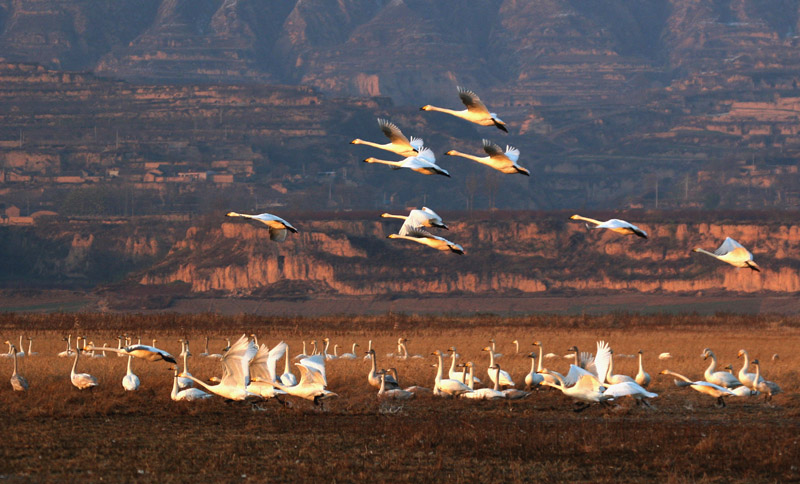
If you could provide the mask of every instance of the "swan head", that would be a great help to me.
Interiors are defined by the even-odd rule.
[[[569,352],[571,352],[578,353],[578,349],[577,346],[572,346],[566,350]]]
[[[580,218],[580,216],[576,214],[570,217],[570,219],[575,220]]]
[[[526,356],[529,358],[535,359],[537,357],[535,353],[530,353]]]
[[[708,349],[710,348],[705,348],[702,353],[701,355],[705,361],[705,359],[706,359],[713,354],[712,350]]]
[[[670,371],[665,369],[660,372],[659,373],[659,374],[666,375],[670,374]]]
[[[362,140],[360,139],[355,139],[351,141],[350,144],[361,144],[362,142]]]
[[[487,347],[489,346],[482,348],[481,352],[482,351],[487,351],[487,352],[491,351],[491,347]]]
[[[458,254],[462,255],[466,254],[462,246],[458,244],[450,244],[448,246],[451,251]]]
[[[436,350],[432,352],[431,355],[436,356],[441,356],[442,354],[440,350]]]
[[[428,111],[431,110],[432,106],[430,105],[425,105],[420,108],[420,110],[424,111]]]
[[[448,348],[448,351],[452,353],[455,353],[456,352],[456,348],[453,346],[452,346]]]
[[[758,359],[754,359],[752,362],[753,365],[758,366],[760,364]]]
[[[371,157],[370,157],[363,160],[362,161],[366,163],[370,163],[374,162],[375,158]]]
[[[638,354],[643,354],[643,352],[640,348],[638,351]]]
[[[699,252],[700,250],[700,248],[696,248],[692,249],[692,252]]]
[[[455,155],[456,151],[454,150],[449,150],[444,154],[447,155],[451,155],[449,156]]]
[[[539,341],[535,341],[531,344],[534,346],[541,346],[541,342]]]
[[[747,353],[746,350],[742,349],[740,349],[737,354],[737,358],[741,358],[743,356]]]

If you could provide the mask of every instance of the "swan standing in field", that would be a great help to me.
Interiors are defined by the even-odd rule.
[[[392,152],[405,157],[416,156],[423,147],[423,140],[412,136],[409,140],[395,124],[385,119],[378,118],[377,121],[383,133],[390,141],[390,143],[384,144],[380,144],[362,140],[357,138],[350,142],[351,144],[364,145]]]
[[[648,238],[647,232],[632,224],[626,221],[618,219],[611,219],[604,222],[590,218],[581,216],[576,214],[571,216],[570,219],[575,220],[581,220],[588,223],[594,224],[593,228],[597,229],[599,228],[612,230],[611,231],[625,235],[629,235],[633,234],[646,239]]]
[[[713,351],[709,348],[705,348],[701,356],[705,359],[711,358],[711,362],[704,373],[704,380],[726,388],[735,388],[743,385],[735,376],[730,373],[722,371],[715,371],[717,363],[717,358]]]
[[[69,357],[73,356],[74,352],[71,346],[71,333],[67,338],[63,338],[63,340],[68,342],[68,345],[66,350],[61,352],[56,355],[59,357]]]
[[[635,378],[635,382],[644,388],[646,388],[649,386],[651,379],[650,375],[644,371],[642,362],[643,356],[643,351],[640,349],[638,352],[638,372]]]
[[[189,376],[192,380],[210,392],[227,399],[236,401],[260,399],[260,395],[247,391],[247,387],[250,383],[249,364],[258,351],[254,344],[244,333],[228,350],[222,357],[223,375],[218,385],[208,385],[195,377]]]
[[[406,390],[400,388],[396,388],[387,390],[385,387],[385,379],[387,374],[384,370],[379,373],[381,384],[378,393],[378,398],[384,398],[398,400],[406,400],[413,399],[416,395],[414,392]]]
[[[749,355],[745,349],[740,349],[737,355],[737,358],[743,358],[743,366],[739,371],[737,375],[738,379],[744,387],[745,386],[751,389],[756,381],[756,374],[748,372],[750,364]],[[764,380],[762,377],[759,381],[759,383]]]
[[[505,123],[494,113],[489,112],[485,105],[475,93],[459,86],[457,87],[460,99],[467,109],[459,111],[427,105],[419,108],[424,111],[437,111],[452,115],[482,126],[495,126],[499,129],[507,133],[508,131]]]
[[[460,398],[474,399],[479,400],[491,400],[506,399],[506,395],[500,391],[496,382],[493,388],[488,388],[474,389],[474,366],[473,362],[467,362],[464,366],[465,370],[463,371],[467,372],[467,385],[471,391],[459,395]],[[500,380],[497,377],[495,381]],[[498,366],[495,371],[499,370]]]
[[[780,386],[773,382],[761,378],[759,359],[754,359],[752,363],[755,367],[756,371],[752,388],[755,391],[760,392],[765,394],[765,401],[771,400],[772,396],[782,392]]]
[[[188,356],[188,352],[183,352],[183,370],[178,376],[178,385],[180,390],[188,388],[193,387],[194,383],[190,377],[192,376],[188,369],[188,361],[187,363]]]
[[[660,373],[678,378],[683,381],[674,380],[675,385],[679,387],[684,387],[689,386],[696,391],[715,397],[717,400],[716,406],[725,408],[726,404],[723,397],[735,396],[735,394],[729,389],[707,381],[693,381],[683,375],[664,369]]]
[[[96,378],[90,374],[86,373],[76,373],[77,365],[81,351],[76,349],[75,353],[75,357],[70,376],[72,385],[81,390],[94,387],[98,385],[98,382]],[[76,340],[76,347],[79,343],[81,337]]]
[[[552,387],[557,387],[560,385],[559,381],[557,377],[561,377],[563,379],[563,375],[557,372],[553,371],[545,373],[542,361],[543,347],[540,341],[536,341],[531,345],[538,347],[539,351],[539,357],[537,361],[537,373],[541,375],[543,379],[541,384]]]
[[[23,335],[20,335],[19,340],[19,350],[16,354],[17,357],[25,357],[26,355],[23,345]]]
[[[404,226],[408,223],[410,227],[415,227],[419,226],[424,227],[435,227],[449,230],[447,226],[439,215],[431,209],[427,207],[422,207],[422,209],[417,209],[411,210],[408,216],[396,215],[385,213],[381,214],[381,218],[392,218],[404,220]]]
[[[754,262],[752,254],[744,246],[728,236],[723,243],[713,253],[700,248],[693,249],[693,252],[697,252],[705,254],[739,268],[749,268],[760,273],[760,267]]]
[[[137,358],[145,359],[151,362],[163,360],[174,364],[178,364],[172,355],[165,351],[152,346],[140,344],[125,347],[121,350],[114,348],[104,347],[102,351],[108,351],[120,354],[131,355]],[[82,349],[85,351],[94,351],[96,348],[90,344]],[[153,340],[154,344],[157,340]]]
[[[291,372],[289,358],[288,345],[284,357],[284,372],[280,375],[279,379],[282,384],[289,386],[293,386],[297,384],[297,379],[295,375]],[[303,353],[305,353],[305,341],[304,344],[304,349]],[[309,356],[304,356],[303,359],[308,357]],[[297,356],[294,358],[297,359]]]
[[[607,374],[605,381],[612,385],[621,383],[626,382],[634,382],[635,384],[635,379],[629,376],[621,374],[614,374],[613,354],[613,350],[609,350],[610,352],[609,362]],[[602,378],[600,382],[603,382]]]
[[[192,401],[210,398],[212,395],[195,388],[189,388],[179,391],[178,380],[178,371],[177,366],[173,368],[174,372],[173,385],[171,393],[171,399],[175,401]]]
[[[127,371],[125,375],[122,380],[122,384],[123,388],[127,391],[134,391],[138,389],[140,385],[140,381],[137,375],[132,372],[131,365],[133,355],[128,355],[127,367]]]
[[[463,247],[442,237],[434,235],[427,231],[421,227],[406,227],[404,224],[405,234],[391,234],[386,237],[390,239],[403,239],[413,241],[441,251],[449,251],[461,255],[465,254]]]
[[[457,396],[471,391],[467,385],[457,380],[451,379],[443,379],[443,364],[442,351],[436,350],[431,354],[438,358],[437,370],[434,382],[434,393],[443,396]]]
[[[28,356],[33,356],[38,355],[38,352],[33,352],[32,349],[32,340],[34,340],[30,337],[28,337],[29,344],[28,347]]]
[[[6,341],[10,346],[12,351],[13,365],[13,371],[10,380],[11,385],[14,391],[19,391],[23,392],[28,390],[29,385],[26,379],[20,374],[18,372],[17,354],[16,354],[14,345]]]
[[[340,358],[338,359],[351,360],[355,360],[357,357],[355,353],[355,348],[359,346],[358,343],[354,342],[352,346],[352,349],[350,353],[344,353],[338,357]]]
[[[531,359],[531,368],[529,373],[525,377],[525,390],[529,391],[540,386],[544,382],[545,376],[537,372],[537,358],[535,353],[531,353],[527,356]]]
[[[517,162],[520,152],[517,148],[507,145],[505,151],[498,145],[486,139],[482,140],[484,150],[489,156],[480,157],[454,150],[447,151],[445,155],[462,157],[485,165],[506,174],[512,174],[519,173],[530,177],[530,171],[518,165]]]
[[[491,370],[496,367],[495,358],[495,354],[490,346],[486,346],[482,351],[486,351],[489,353],[490,359],[488,370],[488,374],[490,379],[493,383],[498,382],[500,386],[505,386],[514,387],[515,384],[509,373],[503,370],[492,372]],[[500,380],[495,380],[496,377]]]
[[[371,349],[366,352],[371,358],[371,368],[368,374],[368,381],[370,385],[376,388],[379,388],[381,384],[381,380],[377,371],[376,353],[374,349]],[[399,388],[399,383],[390,375],[386,375],[385,380],[385,386],[391,389]]]
[[[370,156],[362,161],[366,163],[373,163],[389,165],[395,170],[399,169],[406,168],[424,175],[442,175],[450,178],[449,172],[436,164],[435,156],[430,148],[423,148],[418,155],[408,157],[400,161],[394,161],[378,159]]]
[[[225,215],[228,217],[240,217],[262,223],[268,227],[271,240],[282,242],[286,239],[288,232],[296,233],[299,231],[287,221],[273,214],[265,213],[255,215],[238,213],[236,212],[229,212]]]

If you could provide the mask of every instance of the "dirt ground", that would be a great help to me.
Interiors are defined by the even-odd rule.
[[[135,361],[134,370],[143,382],[138,392],[125,392],[120,385],[126,358],[81,358],[78,370],[95,374],[101,385],[92,391],[78,391],[68,381],[73,359],[54,356],[66,347],[66,331],[30,327],[2,327],[2,337],[13,341],[21,333],[33,337],[33,355],[21,359],[21,371],[32,384],[27,394],[15,394],[7,383],[0,387],[0,479],[10,482],[95,481],[224,482],[432,482],[787,482],[800,480],[800,361],[795,353],[800,332],[796,325],[754,319],[750,326],[740,320],[730,327],[709,327],[707,322],[648,328],[607,327],[590,317],[584,328],[565,322],[559,326],[509,326],[506,321],[487,320],[485,325],[436,327],[400,322],[380,330],[334,326],[307,320],[291,331],[276,326],[229,328],[236,320],[226,321],[217,332],[207,328],[187,333],[192,342],[191,372],[203,380],[222,371],[218,362],[200,356],[206,335],[213,353],[226,344],[223,339],[252,331],[268,346],[285,339],[293,356],[301,351],[303,343],[329,335],[340,353],[359,342],[357,361],[332,360],[327,363],[329,389],[340,395],[320,408],[305,400],[292,400],[290,409],[272,401],[249,404],[212,399],[204,402],[172,402],[169,396],[172,374],[164,362]],[[402,384],[432,386],[436,359],[429,353],[455,345],[462,361],[475,361],[479,377],[486,378],[487,355],[481,349],[494,337],[501,364],[519,383],[530,368],[531,359],[525,357],[534,339],[542,341],[544,353],[555,352],[560,356],[545,359],[545,366],[565,372],[570,362],[562,356],[572,344],[593,352],[596,339],[608,340],[616,351],[616,372],[633,375],[639,366],[631,355],[643,349],[645,369],[654,377],[650,389],[659,394],[650,410],[625,399],[606,409],[596,405],[577,414],[571,401],[556,390],[543,389],[515,402],[481,402],[421,396],[408,402],[380,401],[365,379],[371,365],[361,358],[370,338],[378,353],[379,367],[397,366]],[[713,347],[723,365],[742,366],[735,353],[745,346],[753,357],[760,357],[766,377],[779,383],[784,391],[767,404],[759,397],[729,399],[727,408],[716,408],[712,398],[675,385],[658,371],[668,368],[698,379],[709,362],[699,356],[704,347]],[[135,333],[145,341],[158,337],[158,346],[178,355],[178,331],[166,330]],[[89,329],[70,331],[113,347],[124,328]],[[409,337],[408,351],[423,358],[395,358],[397,334]],[[0,370],[10,376],[12,360],[1,358]],[[668,351],[673,357],[660,361],[656,355]],[[513,339],[522,343],[518,354]]]

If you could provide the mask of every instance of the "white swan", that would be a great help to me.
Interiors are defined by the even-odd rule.
[[[188,388],[193,387],[194,383],[192,379],[190,378],[191,374],[188,370],[188,361],[187,363],[188,356],[188,352],[184,351],[182,357],[183,355],[183,370],[178,376],[178,385],[180,390]]]
[[[406,234],[391,234],[386,237],[390,239],[403,239],[413,241],[441,251],[449,251],[461,255],[465,254],[463,247],[442,237],[434,235],[427,231],[421,227],[410,227],[405,230]]]
[[[443,396],[456,396],[471,391],[467,385],[457,380],[451,379],[443,379],[443,366],[442,351],[436,350],[431,354],[438,357],[437,371],[434,382],[434,393]]]
[[[349,144],[364,145],[392,152],[405,157],[414,156],[418,154],[423,145],[423,140],[412,136],[409,140],[395,124],[385,119],[378,118],[377,121],[383,133],[390,141],[390,143],[384,144],[380,144],[362,140],[357,138],[350,142]]]
[[[507,386],[514,387],[515,384],[509,373],[503,370],[496,372],[490,371],[496,367],[495,358],[495,354],[490,346],[486,346],[482,351],[487,351],[490,357],[489,368],[488,374],[490,379],[493,383],[498,382],[500,386]],[[499,380],[495,380],[495,378],[499,378]]]
[[[371,368],[368,374],[368,381],[370,385],[376,388],[379,388],[381,384],[381,380],[377,370],[376,354],[374,349],[371,349],[366,352],[371,358]],[[385,386],[391,389],[399,388],[399,383],[390,375],[386,375],[385,380]]]
[[[412,226],[433,227],[442,228],[446,230],[450,230],[439,215],[431,209],[423,206],[422,209],[412,209],[407,216],[401,215],[395,215],[387,213],[380,214],[382,218],[392,218],[404,220]]]
[[[618,219],[611,219],[604,222],[594,219],[577,215],[571,215],[570,219],[575,220],[581,220],[593,224],[595,229],[599,228],[608,229],[614,232],[626,235],[634,234],[640,237],[647,239],[648,237],[647,232],[632,224],[626,221]]]
[[[293,386],[287,386],[277,382],[272,382],[274,386],[290,395],[313,401],[315,405],[321,405],[324,400],[338,396],[337,394],[326,389],[327,383],[325,372],[325,358],[321,355],[313,355],[295,364],[300,371],[301,377],[297,384]]]
[[[172,369],[174,370],[173,385],[171,393],[171,399],[174,401],[192,401],[210,398],[212,395],[196,388],[190,388],[179,391],[178,380],[178,371],[177,366]]]
[[[643,351],[640,349],[638,352],[638,371],[635,377],[635,382],[646,389],[649,386],[651,379],[650,375],[644,371],[642,359],[643,359]]]
[[[272,398],[287,393],[275,387],[272,382],[277,381],[277,362],[288,354],[288,345],[282,341],[270,350],[263,343],[250,363],[250,374],[251,380],[250,384],[246,387],[247,391],[257,394],[264,398]]]
[[[32,340],[34,340],[30,337],[28,337],[29,344],[28,347],[28,356],[33,356],[38,355],[38,352],[33,352],[32,349]]]
[[[414,392],[406,390],[400,388],[396,388],[387,390],[385,387],[385,383],[386,371],[382,371],[379,373],[381,384],[378,393],[378,398],[384,398],[398,400],[406,400],[413,399],[416,395]]]
[[[26,355],[23,345],[23,335],[19,335],[19,350],[16,354],[17,357],[25,357]]]
[[[648,391],[637,383],[633,381],[626,381],[609,385],[603,392],[604,396],[610,397],[614,399],[627,396],[634,398],[637,404],[644,404],[648,407],[651,407],[650,403],[644,399],[649,398],[656,398],[658,394]]]
[[[359,346],[355,341],[352,345],[352,349],[350,353],[343,353],[343,354],[339,356],[339,359],[351,360],[355,360],[357,357],[355,348]]]
[[[530,171],[527,169],[518,165],[517,162],[520,152],[517,148],[507,145],[505,151],[498,145],[486,139],[482,140],[484,151],[489,155],[481,157],[472,155],[454,150],[447,151],[445,155],[462,157],[485,165],[506,174],[512,174],[519,173],[530,177]]]
[[[756,369],[754,381],[752,388],[755,391],[760,392],[765,394],[765,401],[771,400],[772,396],[782,392],[780,386],[773,382],[761,378],[759,359],[754,359],[752,362]]]
[[[323,350],[323,355],[326,360],[333,360],[339,358],[334,354],[330,354],[329,355],[328,350],[330,343],[330,339],[326,337],[322,340],[325,344]]]
[[[449,172],[439,166],[435,162],[435,156],[430,148],[423,148],[418,155],[408,157],[400,161],[394,161],[378,159],[373,157],[369,157],[363,160],[363,162],[390,165],[394,170],[406,168],[424,175],[442,175],[450,178]]]
[[[709,348],[705,348],[701,356],[705,359],[711,358],[711,362],[707,369],[705,370],[704,375],[705,380],[720,386],[727,388],[735,388],[743,385],[735,376],[730,373],[722,371],[715,371],[717,363],[717,358],[713,351]]]
[[[609,350],[610,352],[609,362],[608,369],[605,381],[612,385],[621,383],[626,382],[634,382],[635,384],[635,379],[629,376],[621,374],[614,374],[613,357],[613,350]]]
[[[128,355],[127,367],[127,371],[125,375],[122,380],[122,384],[123,388],[127,391],[134,391],[138,389],[140,385],[140,381],[137,375],[133,374],[131,367],[132,355]]]
[[[467,373],[467,386],[472,390],[468,392],[460,394],[459,397],[463,398],[481,400],[491,400],[506,399],[506,395],[501,391],[499,389],[497,384],[495,383],[494,388],[483,388],[475,390],[474,387],[474,364],[471,362],[467,362],[465,366],[465,370]],[[499,371],[499,366],[495,369]],[[498,381],[497,377],[494,381]]]
[[[604,388],[595,377],[589,374],[581,375],[573,386],[567,386],[565,380],[558,374],[550,372],[546,369],[542,369],[545,374],[552,374],[558,380],[559,385],[554,387],[559,389],[563,394],[585,404],[575,409],[576,413],[589,407],[593,403],[603,403],[612,398],[603,394]]]
[[[697,252],[705,254],[739,268],[749,268],[760,273],[760,267],[754,262],[752,254],[746,248],[728,236],[723,243],[713,253],[700,248],[694,248],[692,252]]]
[[[103,351],[108,351],[120,354],[131,355],[137,358],[144,359],[151,362],[163,360],[170,363],[177,364],[177,363],[173,356],[167,352],[153,346],[138,344],[125,347],[120,350],[115,348],[105,347],[102,348]],[[91,345],[84,346],[83,351],[93,351],[98,349]]]
[[[10,345],[12,350],[13,366],[13,371],[10,380],[11,385],[14,391],[19,391],[23,392],[28,390],[29,386],[28,382],[22,375],[18,373],[17,354],[16,354],[14,345],[6,341]]]
[[[675,386],[682,387],[689,386],[693,389],[701,393],[709,395],[718,399],[716,404],[719,408],[727,406],[723,398],[736,395],[729,389],[707,381],[693,381],[682,375],[665,369],[660,372],[660,374],[671,375],[683,381],[674,380]]]
[[[406,344],[410,341],[406,338],[402,337],[398,341],[398,345],[403,354],[402,359],[408,359],[409,357],[412,359],[421,359],[424,357],[419,354],[413,354],[409,356]]]
[[[208,345],[209,337],[207,336],[205,336],[205,340],[204,351],[197,356],[204,357],[208,357],[209,355]]]
[[[552,387],[556,387],[561,386],[559,382],[558,377],[564,378],[563,375],[557,372],[553,371],[546,373],[544,371],[542,360],[543,351],[543,347],[540,341],[536,341],[531,345],[538,347],[539,351],[539,357],[537,363],[537,373],[542,376],[543,380],[540,384]]]
[[[490,113],[476,93],[458,86],[459,97],[467,109],[459,111],[427,105],[419,108],[424,111],[437,111],[452,115],[482,126],[495,126],[504,132],[508,132],[506,125],[495,113]]]
[[[282,242],[286,239],[288,232],[296,233],[299,231],[287,221],[273,214],[265,213],[255,215],[238,213],[236,212],[229,212],[225,215],[228,217],[240,217],[256,221],[262,223],[268,227],[271,240]]]
[[[531,389],[539,387],[544,382],[545,376],[537,372],[537,358],[535,353],[531,353],[527,356],[531,359],[531,368],[529,373],[525,377],[525,390],[530,391]]]
[[[288,346],[284,356],[285,361],[284,366],[284,371],[279,377],[280,382],[285,385],[289,386],[293,386],[297,384],[297,380],[296,376],[292,373],[290,368]],[[304,354],[305,352],[305,341],[304,343]],[[305,359],[309,356],[304,356]]]
[[[756,374],[747,371],[750,365],[749,354],[745,349],[740,349],[737,355],[737,358],[743,358],[743,366],[739,371],[737,375],[738,379],[742,385],[748,388],[752,388],[754,383],[756,382]],[[764,380],[762,377],[759,382]]]
[[[76,373],[77,365],[81,351],[75,350],[75,357],[70,376],[72,385],[81,390],[94,387],[98,385],[98,382],[96,378],[90,374],[86,373]],[[77,346],[81,338],[80,336],[76,341],[76,346]]]
[[[71,346],[71,333],[67,338],[63,338],[63,341],[67,341],[68,345],[66,350],[58,353],[57,356],[60,357],[69,357],[73,356],[75,352],[74,351]]]
[[[237,401],[259,399],[260,395],[247,391],[247,387],[250,383],[249,364],[258,351],[254,344],[244,333],[228,350],[223,356],[221,360],[223,367],[223,375],[219,384],[215,385],[208,385],[193,376],[188,377],[207,390],[224,398]]]

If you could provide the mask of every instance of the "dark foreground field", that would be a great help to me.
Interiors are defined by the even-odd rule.
[[[50,481],[237,482],[377,481],[460,482],[784,482],[800,480],[800,382],[797,321],[778,317],[684,317],[612,315],[589,317],[448,320],[444,318],[324,318],[316,320],[162,316],[128,317],[89,315],[44,315],[1,318],[0,337],[14,340],[22,332],[33,337],[35,355],[22,359],[22,372],[32,384],[28,394],[14,394],[7,382],[0,387],[0,421],[3,443],[0,447],[0,479],[12,482]],[[608,409],[593,407],[575,414],[571,402],[556,391],[542,390],[519,402],[479,402],[422,397],[406,403],[380,402],[365,380],[369,365],[364,360],[328,362],[329,388],[340,395],[321,410],[306,401],[294,401],[291,409],[271,401],[255,405],[224,402],[219,399],[195,403],[170,401],[171,374],[164,363],[135,362],[134,369],[143,382],[138,392],[126,393],[119,383],[125,371],[125,358],[81,359],[79,369],[96,375],[101,385],[92,392],[79,392],[68,383],[72,360],[54,356],[65,348],[60,337],[70,332],[116,347],[116,335],[126,330],[178,354],[177,337],[189,334],[195,355],[202,351],[203,337],[210,334],[212,352],[225,345],[221,338],[253,332],[267,345],[287,340],[292,356],[300,351],[302,342],[329,337],[348,351],[355,340],[361,352],[372,338],[382,366],[397,366],[404,384],[433,385],[432,350],[456,345],[463,361],[473,360],[485,379],[486,355],[479,350],[494,336],[503,355],[499,361],[519,383],[530,366],[530,359],[514,354],[513,338],[527,350],[534,339],[542,341],[546,352],[563,353],[572,343],[591,351],[597,338],[610,341],[618,355],[645,351],[645,368],[655,379],[650,389],[660,394],[649,411],[626,400]],[[672,385],[672,379],[656,375],[664,367],[699,379],[707,363],[698,355],[706,346],[714,348],[723,365],[742,366],[735,353],[742,347],[761,360],[766,377],[779,383],[785,391],[766,405],[761,398],[730,400],[726,409],[714,409],[712,398]],[[191,373],[203,379],[219,373],[219,363],[196,356],[189,360]],[[398,360],[385,355],[394,351],[398,334],[410,338],[409,352],[427,355],[421,359]],[[617,358],[617,373],[635,374],[636,359]],[[553,357],[545,365],[563,372],[569,361]],[[0,361],[3,374],[10,375],[11,360]],[[673,357],[662,362],[655,355],[668,350]]]

